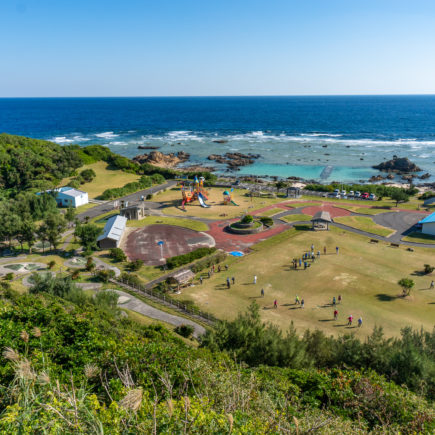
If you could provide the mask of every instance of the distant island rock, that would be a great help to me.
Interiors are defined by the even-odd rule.
[[[219,139],[211,141],[215,143],[223,144],[228,142],[228,140],[222,139]]]
[[[189,160],[190,156],[189,154],[183,151],[179,151],[177,154],[173,153],[165,154],[161,152],[157,151],[153,151],[148,154],[144,154],[134,157],[132,160],[140,164],[147,163],[157,166],[167,168],[174,168],[179,164]]]
[[[418,172],[422,170],[407,158],[401,158],[394,156],[392,160],[386,161],[372,167],[374,168],[383,171],[391,172],[395,172],[399,174],[406,174],[414,172]]]
[[[161,147],[155,146],[148,146],[140,145],[139,144],[138,149],[147,150],[156,150],[160,148]]]

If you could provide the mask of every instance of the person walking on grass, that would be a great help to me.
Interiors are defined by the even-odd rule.
[[[430,284],[430,289],[434,289],[435,285],[434,280],[432,280]]]
[[[218,265],[218,270],[219,274],[221,271],[221,267],[222,266]]]
[[[202,286],[203,282],[203,278],[204,277],[200,276],[200,283]]]
[[[276,310],[277,306],[277,301],[275,298],[274,303],[274,307]]]
[[[336,253],[338,256],[339,252],[339,248],[340,247],[336,246]]]
[[[350,326],[352,325],[353,317],[351,314],[348,318],[348,324],[346,325]]]
[[[332,305],[335,306],[336,306],[336,299],[334,295],[332,302]]]
[[[303,309],[304,307],[304,300],[303,298],[300,302],[301,307],[299,307]]]
[[[295,301],[295,305],[296,305],[300,304],[300,300],[298,295],[296,295]]]
[[[232,283],[234,286],[235,282],[235,278],[233,275],[232,279]]]
[[[324,255],[326,255],[327,249],[325,245],[323,249]]]
[[[320,258],[320,250],[318,250],[317,253],[317,257]]]
[[[254,275],[254,281],[253,279],[254,286],[257,282],[257,277],[258,276]]]
[[[314,251],[314,244],[312,244],[311,247],[311,251]]]
[[[262,288],[261,291],[261,297],[264,298],[264,292],[265,294],[264,289],[265,288]]]
[[[342,300],[342,299],[341,295],[338,295],[338,303],[341,304]]]
[[[299,266],[301,269],[302,265],[302,260],[303,259],[299,258]]]
[[[231,286],[229,277],[227,277],[226,281],[227,285],[227,289],[230,289]]]
[[[336,308],[334,311],[334,320],[337,320],[338,316],[338,311]]]
[[[361,327],[363,322],[363,321],[361,316],[358,320],[358,327]]]
[[[225,269],[227,272],[229,268],[228,264],[225,264]]]

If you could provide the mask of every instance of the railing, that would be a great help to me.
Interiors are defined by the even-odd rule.
[[[119,277],[112,280],[114,282],[130,288],[140,293],[144,293],[151,297],[159,300],[164,302],[164,304],[181,311],[187,314],[197,316],[203,321],[207,323],[214,323],[218,320],[212,315],[210,313],[204,312],[195,307],[192,307],[172,298],[164,293],[153,291],[153,289],[141,284]]]

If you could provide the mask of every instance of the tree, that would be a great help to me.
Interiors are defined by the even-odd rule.
[[[392,198],[395,202],[396,200],[396,207],[398,206],[399,202],[405,202],[409,201],[409,195],[405,193],[402,189],[395,189],[391,194],[391,200]]]
[[[73,221],[74,223],[76,213],[75,209],[73,207],[69,206],[65,213],[65,219],[68,223],[69,228],[71,226],[72,226]]]
[[[57,213],[48,215],[44,221],[43,225],[46,229],[47,239],[52,247],[56,250],[60,242],[60,238],[62,233],[66,227],[66,222],[63,215]]]
[[[110,254],[110,257],[114,259],[116,261],[121,262],[126,261],[127,258],[126,255],[121,248],[113,248],[109,250]]]
[[[45,251],[45,242],[48,241],[48,230],[47,226],[44,223],[40,225],[40,227],[36,230],[36,234],[42,243],[43,254]]]
[[[23,250],[23,244],[25,241],[28,245],[29,249],[29,253],[31,253],[32,247],[34,245],[35,241],[35,234],[36,230],[34,222],[29,219],[24,219],[21,223],[17,237],[17,240],[20,242],[21,246],[21,250]]]
[[[403,296],[408,296],[410,293],[415,284],[413,280],[408,278],[402,278],[402,279],[398,281],[398,285],[402,286]]]
[[[80,239],[80,242],[84,249],[86,256],[93,250],[97,250],[97,238],[102,233],[102,229],[96,225],[92,224],[87,224],[81,225],[80,223],[75,230],[74,235]]]
[[[80,176],[83,180],[83,182],[91,182],[96,176],[96,174],[94,170],[92,169],[86,169],[80,172]]]

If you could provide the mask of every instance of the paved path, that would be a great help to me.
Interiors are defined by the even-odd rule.
[[[165,184],[153,186],[147,189],[128,195],[122,197],[117,199],[116,201],[130,201],[135,202],[140,201],[142,195],[145,197],[150,194],[154,194],[165,189],[171,188],[177,184],[177,180],[168,180]],[[81,213],[76,216],[80,220],[84,220],[86,217],[93,218],[110,211],[114,211],[114,201],[112,200],[96,206]]]
[[[141,300],[125,292],[118,290],[113,290],[121,297],[126,298],[124,302],[119,302],[118,306],[122,308],[126,308],[151,318],[168,323],[175,326],[190,325],[195,329],[193,335],[197,338],[205,333],[206,331],[204,327],[188,319],[170,314],[155,308],[147,304]]]

